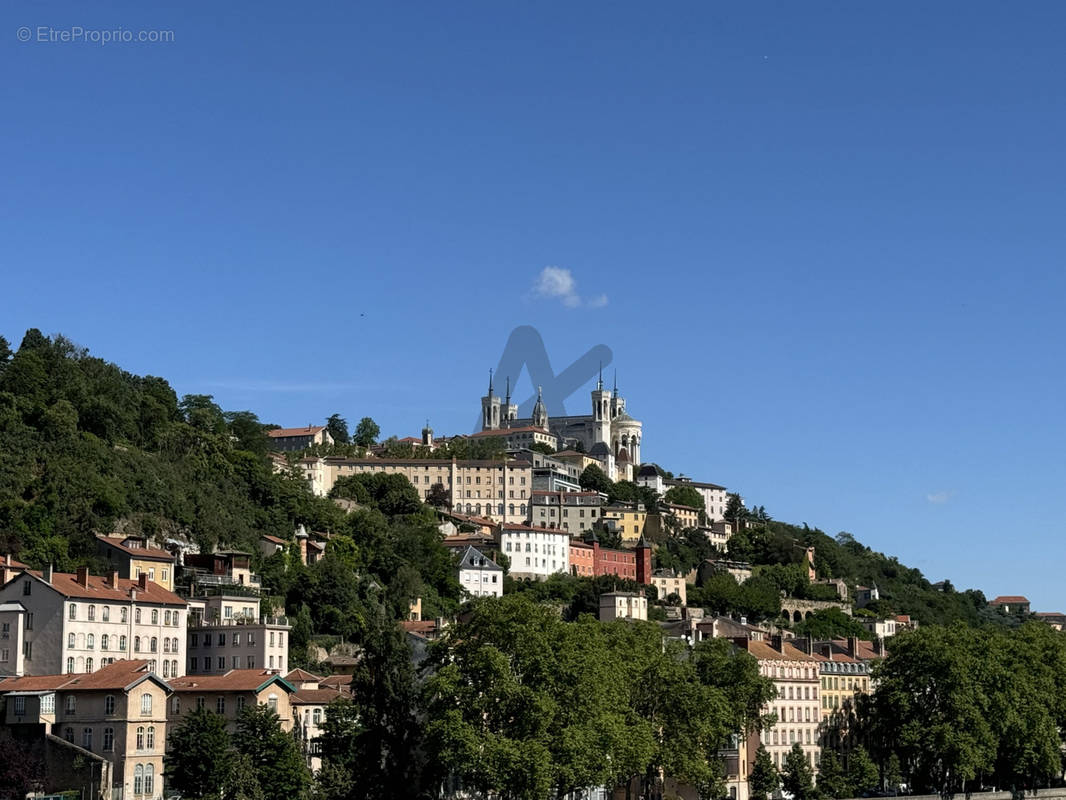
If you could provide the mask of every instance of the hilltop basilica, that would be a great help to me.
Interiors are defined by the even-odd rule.
[[[488,393],[481,399],[482,413],[482,431],[510,430],[526,428],[548,433],[557,438],[559,450],[577,448],[604,463],[607,474],[612,476],[619,472],[628,473],[641,463],[642,422],[626,414],[625,401],[618,391],[616,375],[613,390],[605,390],[601,373],[595,390],[591,392],[591,414],[549,418],[539,387],[537,399],[530,418],[518,418],[518,405],[511,402],[509,376],[507,380],[506,396],[502,399],[494,393],[492,374],[490,370]]]

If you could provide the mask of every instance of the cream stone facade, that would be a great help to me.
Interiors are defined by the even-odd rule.
[[[255,669],[239,669],[216,675],[188,675],[168,682],[173,693],[167,706],[167,719],[170,724],[179,724],[183,716],[199,708],[203,708],[223,716],[230,732],[235,731],[240,713],[247,707],[254,705],[266,705],[278,714],[282,731],[292,731],[294,724],[291,696],[296,688],[274,671]]]
[[[119,578],[116,572],[106,577],[89,575],[87,568],[80,568],[76,574],[24,571],[0,589],[0,602],[17,601],[26,609],[23,644],[24,670],[27,675],[90,673],[105,665],[125,659],[147,659],[150,669],[165,679],[184,674],[186,661],[187,603],[179,596],[151,582],[144,572],[137,581]]]
[[[174,591],[174,581],[175,557],[166,550],[151,547],[146,537],[129,535],[96,536],[98,553],[107,561],[109,569],[118,571],[119,577],[137,581],[141,574],[147,574],[149,580],[170,591]]]
[[[761,676],[772,679],[777,695],[765,708],[765,713],[774,713],[777,718],[776,725],[761,733],[761,743],[765,746],[776,766],[780,769],[793,745],[799,744],[813,769],[817,770],[820,758],[819,727],[822,719],[820,693],[820,661],[804,650],[774,634],[768,641],[754,641],[748,638],[736,638],[732,641],[757,659]],[[809,639],[798,643],[810,647]]]
[[[527,520],[532,489],[532,468],[529,462],[508,459],[503,461],[486,460],[400,459],[377,458],[353,459],[332,458],[304,459],[299,463],[315,494],[326,495],[339,478],[351,475],[380,473],[404,475],[412,484],[422,499],[426,499],[434,485],[441,484],[451,495],[452,511],[487,517],[498,522],[522,522]]]
[[[652,573],[651,584],[657,588],[659,602],[663,601],[672,594],[678,595],[682,606],[687,605],[687,597],[685,576],[676,573],[671,569],[660,569]]]
[[[613,592],[600,595],[599,602],[599,620],[604,622],[619,619],[648,620],[648,607],[647,598],[634,592]]]
[[[236,669],[264,670],[282,673],[288,669],[288,648],[291,626],[286,616],[261,615],[259,598],[255,596],[222,594],[191,599],[188,627],[188,675],[221,674]]]
[[[48,732],[104,758],[112,764],[112,782],[110,796],[133,800],[155,800],[164,797],[163,758],[166,744],[167,700],[171,690],[150,668],[146,660],[119,660],[89,675],[57,675],[26,677],[3,682],[0,687],[7,704],[6,724],[43,724]]]
[[[726,507],[728,502],[728,491],[725,487],[710,483],[695,481],[685,477],[674,479],[664,479],[665,491],[676,486],[692,488],[698,492],[704,501],[704,510],[708,523],[724,519]]]

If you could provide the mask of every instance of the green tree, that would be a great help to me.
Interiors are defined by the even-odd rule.
[[[228,426],[230,434],[235,440],[235,447],[261,456],[266,454],[269,449],[269,442],[266,432],[266,428],[252,411],[240,411],[238,412],[225,412],[223,416]]]
[[[546,455],[553,455],[556,451],[548,444],[541,442],[535,442],[530,446],[530,450]]]
[[[188,424],[202,432],[223,435],[226,431],[226,422],[221,408],[215,403],[211,395],[193,394],[183,395],[178,407]]]
[[[885,766],[885,788],[896,793],[903,782],[903,776],[899,756],[893,752],[889,756]]]
[[[438,482],[431,486],[426,498],[426,503],[431,506],[438,509],[449,509],[451,506],[451,493],[443,484]]]
[[[820,762],[817,786],[822,797],[832,800],[839,798],[849,798],[855,796],[844,772],[836,752],[831,749],[823,749]]]
[[[2,376],[4,371],[11,359],[13,355],[9,342],[2,336],[0,336],[0,376]]]
[[[336,444],[348,444],[350,439],[347,421],[338,414],[334,413],[328,418],[325,426],[328,433]],[[377,433],[373,434],[376,438]]]
[[[748,513],[739,494],[730,492],[727,496],[727,503],[724,515],[726,519],[732,522],[734,533],[740,530],[742,522],[747,519]]]
[[[807,756],[798,743],[793,745],[786,758],[782,771],[782,787],[796,800],[816,800],[817,794],[814,785],[813,770]]]
[[[310,777],[301,752],[295,738],[281,729],[279,717],[273,709],[265,705],[249,706],[240,714],[233,740],[236,751],[249,760],[252,775],[257,778],[262,791],[263,800],[286,800],[306,797],[309,787]]]
[[[191,798],[221,797],[233,770],[234,756],[224,717],[203,709],[196,709],[186,714],[169,735],[164,771],[167,787]]]
[[[880,785],[879,771],[868,754],[865,748],[860,745],[852,749],[848,755],[847,762],[847,778],[854,794],[852,796],[863,796],[867,793],[876,790]],[[824,760],[822,766],[824,770]]]
[[[817,640],[826,640],[838,638],[856,637],[861,639],[872,640],[873,636],[861,624],[838,608],[830,608],[817,611],[793,628],[795,633],[799,637],[809,636]]]
[[[663,497],[664,501],[671,504],[682,505],[697,509],[701,511],[705,511],[705,503],[702,495],[695,488],[685,485],[676,485],[667,490]]]
[[[613,484],[601,468],[595,464],[591,464],[584,469],[579,477],[579,485],[583,490],[601,492],[605,494],[610,492]]]
[[[352,440],[356,444],[365,448],[369,447],[375,443],[380,433],[380,428],[371,417],[363,417],[357,425]]]
[[[223,800],[265,800],[265,793],[259,781],[259,777],[254,768],[250,757],[242,753],[235,753],[229,778],[222,796]]]
[[[764,746],[760,742],[749,779],[749,787],[751,800],[768,800],[777,790],[780,782],[777,770],[770,755]]]

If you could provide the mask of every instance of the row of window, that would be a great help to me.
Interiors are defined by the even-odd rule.
[[[773,729],[768,735],[765,731],[763,735],[767,740],[764,744],[780,745],[805,744],[809,745],[813,743],[812,738],[812,728],[804,729],[791,729],[783,730]]]
[[[68,656],[66,663],[66,674],[85,673],[92,673],[95,668],[95,662],[93,657],[79,657]],[[162,678],[179,677],[177,660],[162,660]],[[99,668],[105,667],[113,663],[116,659],[112,657],[101,657]],[[149,670],[156,671],[158,666],[156,660],[152,659],[148,661]]]
[[[220,648],[227,645],[227,632],[219,632],[213,637],[212,632],[204,632],[202,643],[205,648],[212,646],[213,640]],[[270,631],[268,635],[269,647],[275,646],[284,647],[284,632]],[[241,646],[241,632],[233,632],[230,636],[231,647]],[[254,646],[256,642],[255,631],[247,631],[245,638],[246,646]],[[190,647],[195,648],[200,646],[200,634],[192,633],[190,639]]]
[[[94,634],[82,634],[68,633],[68,649],[95,649],[96,638]],[[126,652],[127,640],[126,635],[114,636],[102,634],[100,638],[100,649],[106,651],[115,646],[117,650]],[[143,646],[147,652],[158,652],[158,637],[145,637],[135,636],[133,640],[134,644],[134,652],[141,652]],[[179,652],[179,641],[177,637],[163,637],[163,653]]]
[[[778,691],[780,699],[806,699],[804,700],[818,699],[818,686],[813,687],[807,686],[802,687],[802,694],[799,687],[788,686],[786,690],[782,691],[779,687]]]
[[[269,655],[267,659],[267,669],[285,670],[285,656]],[[199,657],[193,656],[189,658],[189,673],[197,673],[200,663]],[[217,671],[227,669],[225,656],[218,656],[215,662]],[[242,658],[238,655],[232,655],[230,663],[232,669],[240,669]],[[249,655],[244,658],[245,668],[250,669],[256,668],[254,656]],[[202,663],[204,671],[210,671],[212,667],[212,660],[211,656],[204,656]]]
[[[855,690],[860,690],[865,691],[867,688],[867,679],[863,678],[843,678],[835,677],[822,677],[822,689],[833,690],[844,690],[848,691]]]
[[[812,710],[810,706],[800,708],[793,707],[783,708],[779,708],[775,712],[779,722],[800,722],[804,721],[808,722],[812,722]]]
[[[141,715],[151,715],[153,707],[153,696],[146,692],[141,695],[140,699]],[[77,702],[77,697],[72,693],[66,695],[64,712],[67,716],[76,714]],[[115,713],[115,695],[107,695],[105,698],[105,714],[110,715]],[[54,695],[47,695],[52,698],[53,708],[54,710]],[[46,711],[42,705],[42,712]]]
[[[495,513],[501,515],[505,514],[505,505],[501,502],[494,511],[494,506],[490,503],[485,503],[483,508],[481,503],[474,504],[465,503],[465,513],[470,514],[480,514],[482,513],[491,514]],[[528,511],[525,503],[517,506],[519,514],[524,517]],[[459,513],[464,513],[464,503],[456,503],[453,510]],[[516,513],[516,505],[511,503],[508,507],[508,513],[513,517]]]
[[[180,622],[180,611],[174,610],[165,610],[162,616],[164,626],[178,626]],[[86,606],[87,619],[95,622],[97,614],[97,607],[94,603]],[[69,603],[68,608],[68,620],[77,620],[78,603]],[[101,621],[109,622],[111,618],[111,606],[101,606]],[[160,618],[160,610],[152,608],[150,612],[150,624],[158,626]],[[128,608],[122,605],[119,609],[119,622],[128,623]],[[134,608],[134,624],[142,624],[142,607]],[[28,580],[24,585],[24,594],[30,594],[25,590],[33,585]]]

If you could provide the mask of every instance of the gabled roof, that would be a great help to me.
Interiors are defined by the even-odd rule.
[[[64,597],[89,600],[120,602],[128,602],[131,597],[131,590],[137,590],[137,601],[141,603],[187,607],[186,601],[176,594],[151,581],[146,580],[144,586],[137,580],[118,578],[117,587],[112,586],[109,578],[91,575],[87,576],[87,586],[79,583],[77,575],[68,573],[53,573],[50,583],[44,580],[41,571],[29,570],[23,573],[39,583],[52,589]],[[17,580],[18,576],[11,581]]]
[[[785,641],[782,645],[783,652],[777,650],[769,641],[758,641],[748,639],[746,647],[748,652],[757,659],[762,660],[812,661],[817,659]]]
[[[338,699],[351,699],[351,693],[337,688],[322,688],[310,690],[299,690],[290,696],[290,702],[294,705],[326,705]]]
[[[170,686],[176,692],[191,692],[244,691],[259,692],[273,683],[290,692],[296,692],[295,687],[279,674],[268,670],[248,669],[232,669],[222,675],[188,675],[170,680]]]
[[[353,676],[345,674],[340,674],[336,675],[333,675],[322,678],[319,685],[324,688],[329,687],[346,687],[350,686]]]
[[[546,435],[552,435],[549,430],[534,426],[523,426],[519,427],[494,430],[485,430],[472,434],[471,438],[504,437],[514,433],[533,432],[540,433]]]
[[[476,569],[502,572],[504,570],[490,558],[486,556],[472,546],[468,546],[460,560],[459,569]]]
[[[174,562],[174,556],[168,551],[156,548],[145,547],[143,548],[127,546],[121,539],[96,534],[97,541],[131,556],[139,559],[161,561]]]
[[[1029,600],[1023,596],[998,596],[990,602],[991,605],[1029,603]]]
[[[320,682],[322,678],[300,668],[297,668],[292,670],[284,676],[285,680],[293,683],[302,682]]]
[[[271,535],[264,534],[261,535],[261,539],[277,545],[286,546],[290,543],[285,540]]]
[[[272,438],[303,436],[314,436],[324,429],[325,426],[307,426],[299,428],[280,428],[267,431],[267,435]]]
[[[500,528],[505,531],[525,531],[547,533],[570,536],[569,532],[562,529],[556,529],[526,524],[507,523],[503,523]]]

